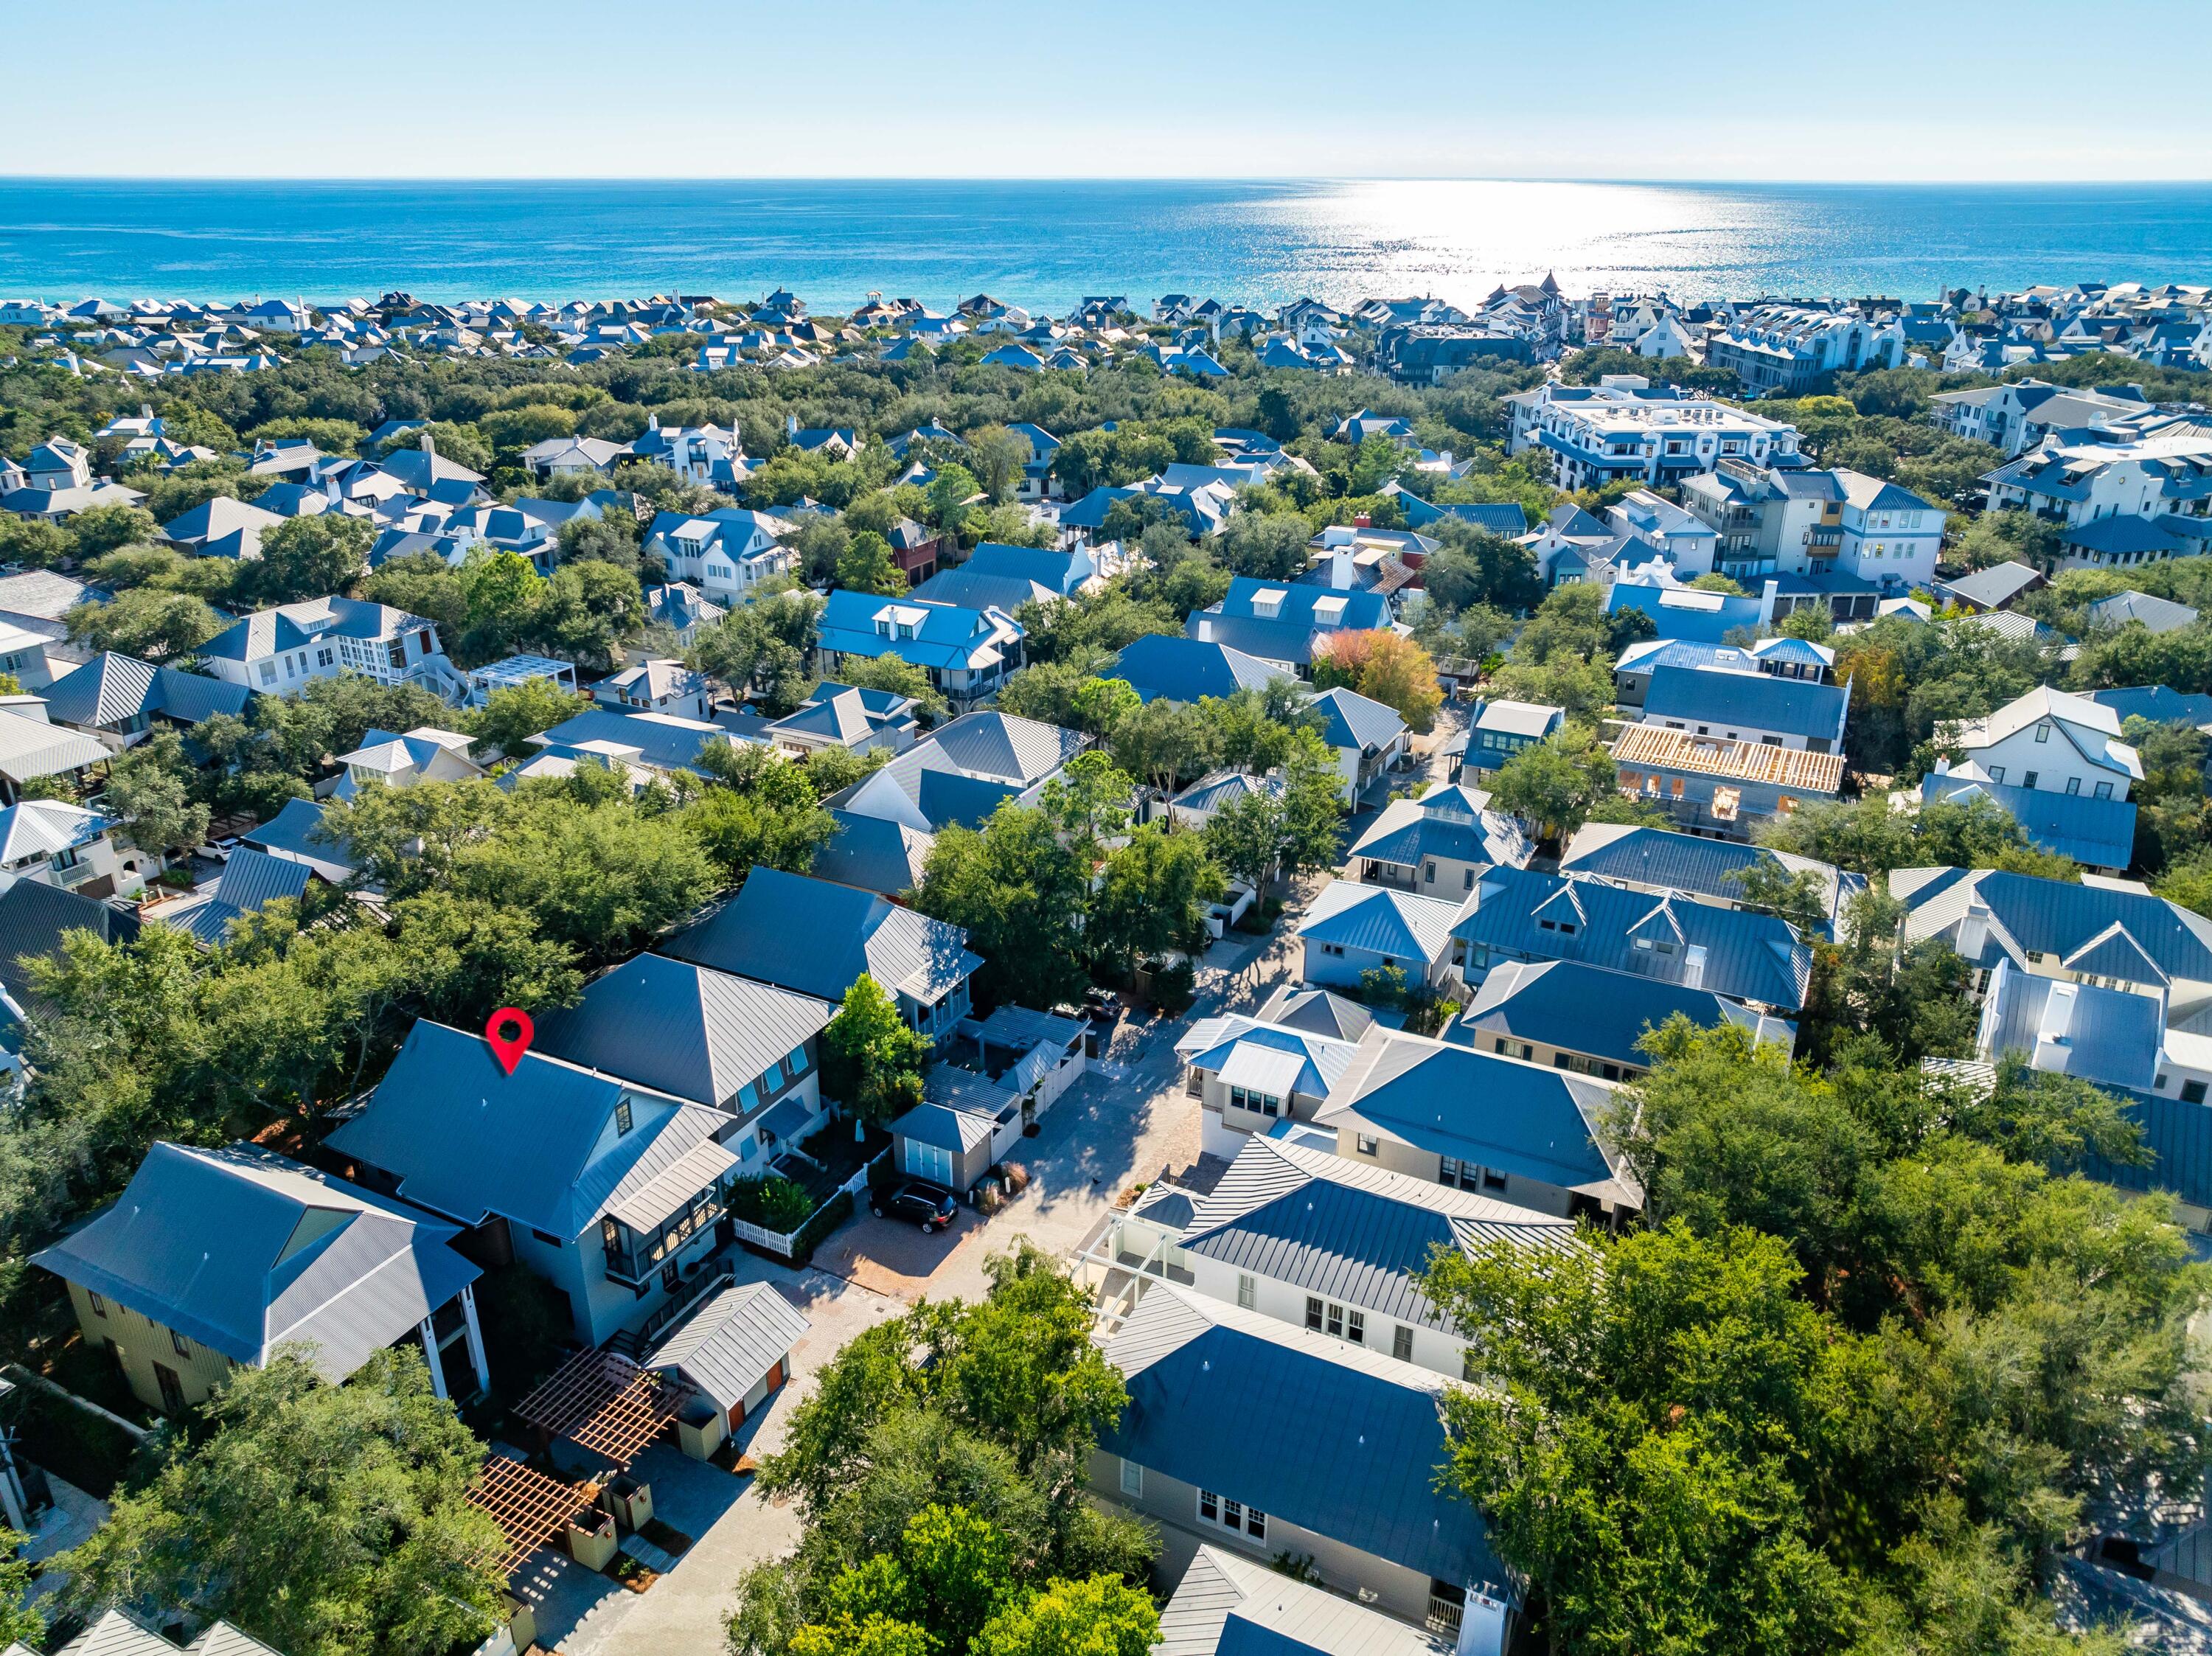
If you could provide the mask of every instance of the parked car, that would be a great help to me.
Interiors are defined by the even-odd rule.
[[[1103,989],[1092,988],[1085,996],[1085,1010],[1093,1020],[1110,1024],[1119,1021],[1124,1011],[1124,1004],[1117,994]]]
[[[870,1211],[878,1217],[896,1217],[915,1222],[925,1234],[951,1223],[957,1216],[958,1203],[951,1192],[940,1185],[918,1179],[905,1179],[877,1191],[871,1198]]]

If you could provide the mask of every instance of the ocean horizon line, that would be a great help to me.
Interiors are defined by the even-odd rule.
[[[666,174],[638,173],[485,174],[319,173],[297,174],[143,173],[52,173],[0,172],[0,184],[341,185],[1333,185],[1389,184],[1519,184],[1655,189],[1827,189],[1940,190],[1966,188],[1998,190],[2212,189],[2212,173],[2201,177],[1991,178],[1795,178],[1784,176],[1613,177],[1579,174],[1424,173],[1229,174],[1216,173],[1099,174],[1025,173],[891,173]]]

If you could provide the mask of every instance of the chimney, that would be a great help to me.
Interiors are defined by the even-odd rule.
[[[787,416],[786,428],[787,437],[794,440],[799,430],[799,422],[795,414]]]
[[[1370,513],[1362,513],[1356,515],[1353,526],[1358,529],[1368,529],[1372,527]]]
[[[656,431],[659,429],[657,414],[649,414],[647,425],[650,431]]]
[[[434,460],[437,456],[434,440],[430,433],[426,429],[418,436],[418,448],[420,452]]]
[[[1201,616],[1199,619],[1198,636],[1200,642],[1213,642],[1213,624],[1211,620]]]
[[[1990,912],[1984,902],[1978,897],[1969,901],[1960,926],[1956,948],[1961,957],[1971,962],[1977,961],[1987,946]]]
[[[2070,1032],[2079,987],[2072,983],[2053,983],[2049,991],[2032,1061],[2033,1067],[2040,1071],[2066,1074],[2070,1059]]]
[[[1339,549],[1331,555],[1330,585],[1333,589],[1340,591],[1348,590],[1353,585],[1355,567],[1352,554],[1347,549]]]
[[[150,403],[141,403],[141,417],[150,420],[154,416],[154,409]]]

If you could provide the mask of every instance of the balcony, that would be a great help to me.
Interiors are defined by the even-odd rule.
[[[672,1174],[682,1174],[688,1156],[612,1210],[600,1220],[607,1279],[640,1292],[685,1247],[708,1233],[726,1212],[720,1173],[708,1184],[674,1204],[674,1210],[655,1222],[648,1216],[661,1203],[654,1200],[658,1187]],[[727,1161],[729,1153],[708,1141],[712,1149]]]

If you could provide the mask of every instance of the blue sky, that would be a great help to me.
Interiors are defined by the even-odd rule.
[[[0,170],[18,175],[227,177],[1431,177],[1750,180],[2173,179],[2212,176],[2212,98],[2202,94],[2212,5],[2012,0],[1978,18],[1920,0],[1763,5],[1582,0],[1546,5],[1268,0],[1259,5],[1018,3],[1013,0],[849,0],[834,6],[610,6],[574,0],[482,0],[471,6],[400,0],[328,12],[265,0],[112,0],[100,9],[97,46],[53,41],[15,66],[0,103]]]

